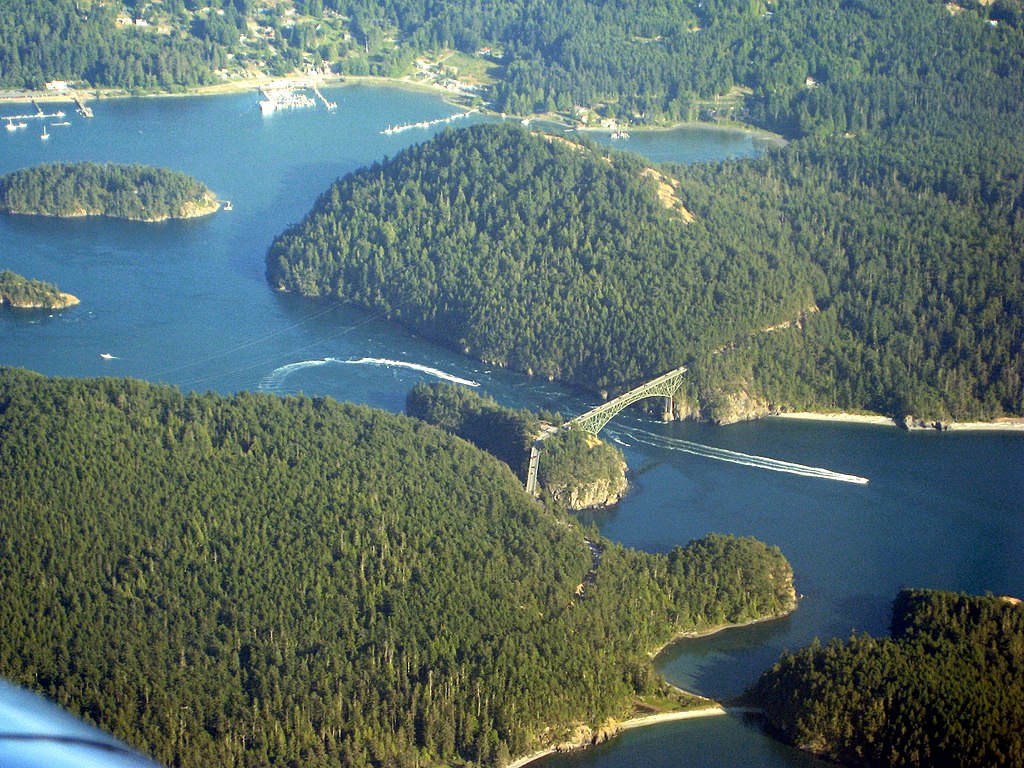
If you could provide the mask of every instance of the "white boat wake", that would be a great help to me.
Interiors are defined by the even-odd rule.
[[[764,470],[779,472],[820,479],[859,484],[868,484],[868,478],[833,471],[825,468],[813,467],[787,461],[742,453],[674,438],[645,433],[629,433],[628,436],[635,442],[639,442],[656,447],[682,452],[701,457]]]
[[[480,383],[459,377],[439,369],[420,364],[381,358],[363,358],[356,360],[335,361],[343,364],[360,365],[371,365],[404,368],[428,374],[440,379],[471,387],[479,387]]]
[[[276,390],[288,376],[300,370],[332,364],[343,365],[370,365],[394,368],[403,368],[427,374],[436,378],[471,387],[480,387],[479,383],[455,375],[439,369],[417,363],[381,358],[370,358],[366,357],[350,360],[343,360],[329,357],[319,360],[310,360],[287,364],[272,371],[260,384],[260,390]]]

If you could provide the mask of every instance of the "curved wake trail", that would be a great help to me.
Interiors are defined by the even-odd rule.
[[[404,368],[428,374],[437,378],[459,384],[472,387],[480,387],[479,383],[474,381],[462,378],[439,369],[420,364],[381,358],[364,358],[356,360],[334,361],[342,364],[361,365],[372,365]]]
[[[286,378],[294,372],[308,368],[326,365],[333,358],[326,358],[319,360],[312,360],[286,364],[275,369],[262,380],[259,386],[259,390],[277,390]]]
[[[634,432],[627,435],[634,441],[661,448],[682,452],[701,457],[764,470],[779,472],[820,479],[858,484],[868,484],[869,478],[837,472],[824,468],[814,467],[772,458],[747,454],[692,442],[680,439],[655,435],[648,433],[639,434]]]
[[[277,390],[287,377],[299,370],[331,364],[344,365],[370,365],[394,368],[403,368],[427,374],[440,379],[471,387],[480,387],[479,383],[455,375],[442,370],[421,364],[383,358],[362,358],[351,360],[343,360],[329,357],[324,359],[303,361],[287,364],[276,369],[266,376],[260,384],[260,389],[267,390]]]

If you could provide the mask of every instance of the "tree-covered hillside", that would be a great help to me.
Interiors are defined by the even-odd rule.
[[[660,557],[606,543],[597,569],[580,530],[529,500],[507,466],[466,443],[420,421],[320,398],[196,395],[128,380],[62,380],[0,369],[0,544],[0,675],[38,690],[166,764],[186,766],[497,764],[536,745],[543,728],[552,740],[579,721],[596,725],[609,715],[627,715],[633,698],[653,685],[648,652],[681,630],[776,614],[792,607],[791,571],[779,551],[752,540],[713,535]]]
[[[226,65],[228,49],[188,34],[170,34],[151,28],[141,28],[133,24],[136,14],[118,14],[120,3],[67,0],[5,0],[0,20],[0,87],[41,89],[48,80],[64,80],[100,87],[146,88],[171,90],[182,87],[210,84],[216,81],[212,69]],[[122,26],[118,22],[119,15],[131,22]],[[136,3],[125,3],[128,9],[134,12]]]
[[[539,425],[537,416],[525,410],[516,410],[501,406],[492,398],[478,395],[467,388],[445,382],[418,384],[408,393],[405,410],[406,414],[453,433],[502,460],[522,481],[526,480],[531,445],[537,436]]]
[[[486,125],[446,133],[387,162],[344,177],[320,198],[306,220],[277,239],[267,255],[268,278],[275,287],[312,296],[336,297],[387,310],[393,318],[490,363],[576,382],[593,390],[620,386],[675,367],[691,357],[800,312],[813,303],[815,271],[808,263],[770,253],[781,227],[775,223],[732,218],[732,232],[687,224],[682,214],[659,201],[657,184],[640,159],[531,135],[517,126]]]
[[[786,653],[745,695],[749,702],[763,707],[771,725],[795,745],[848,765],[879,766],[1024,766],[1024,609],[1018,600],[995,597],[975,597],[939,591],[904,590],[894,602],[891,638],[876,639],[866,635],[855,636],[845,643],[835,641],[824,647],[816,644],[795,653]]]
[[[496,110],[518,113],[557,111],[572,116],[576,105],[595,107],[603,114],[635,122],[730,117],[772,125],[792,135],[875,129],[897,122],[923,127],[922,120],[945,126],[951,109],[967,118],[995,102],[1018,102],[1022,19],[1021,0],[952,4],[929,0],[908,0],[895,5],[866,0],[793,0],[783,3],[766,0],[624,0],[612,4],[581,0],[501,0],[484,4],[455,0],[203,0],[167,0],[161,3],[54,0],[8,0],[0,26],[0,84],[11,87],[41,87],[46,80],[66,79],[98,86],[169,90],[217,81],[216,71],[240,74],[248,69],[282,74],[305,66],[330,67],[345,74],[399,76],[413,72],[416,56],[448,61],[445,53],[457,48],[472,68],[486,67],[496,84],[488,96]]]
[[[312,296],[336,297],[386,311],[394,318],[482,360],[576,383],[589,390],[616,390],[692,361],[692,374],[685,393],[704,417],[718,418],[736,392],[752,393],[766,407],[868,409],[890,414],[962,419],[1020,412],[1024,387],[1024,218],[1021,214],[1021,175],[1013,174],[990,188],[955,188],[943,165],[950,159],[927,148],[903,160],[908,175],[891,180],[877,163],[882,139],[805,140],[757,161],[681,167],[660,175],[636,157],[529,134],[518,127],[488,125],[449,133],[339,181],[321,197],[305,220],[279,237],[267,254],[268,278],[275,287]]]

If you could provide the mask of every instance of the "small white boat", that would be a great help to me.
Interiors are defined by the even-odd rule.
[[[108,353],[102,353],[101,352],[100,357],[105,360],[110,360],[117,359],[112,355]]]
[[[50,136],[48,132],[47,131],[46,126],[44,126],[40,138],[42,140],[48,140]]]

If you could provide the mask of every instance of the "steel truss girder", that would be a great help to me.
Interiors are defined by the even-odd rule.
[[[654,397],[673,397],[679,389],[681,380],[688,370],[684,366],[660,376],[613,399],[577,417],[569,422],[569,426],[580,428],[592,434],[596,435],[619,413],[627,407],[643,399]]]

